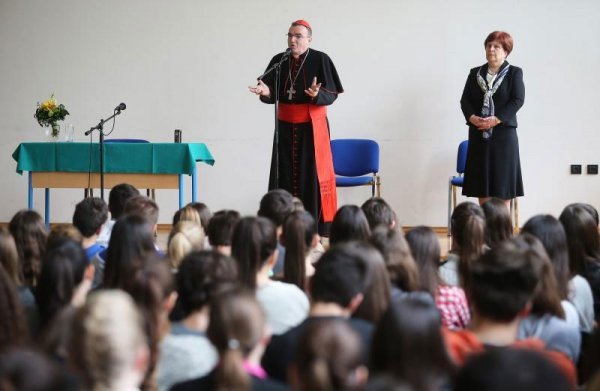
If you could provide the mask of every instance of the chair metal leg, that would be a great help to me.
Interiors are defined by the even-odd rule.
[[[451,236],[451,217],[452,191],[452,187],[451,180],[449,181],[448,190],[448,206],[447,225],[447,236]]]
[[[519,224],[518,213],[518,198],[515,198],[510,200],[510,208],[511,218],[513,222],[513,230],[514,234],[518,234],[520,230]]]
[[[376,191],[377,197],[381,197],[381,180],[379,175],[377,175],[376,178]]]

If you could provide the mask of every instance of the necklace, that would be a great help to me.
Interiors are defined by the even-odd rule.
[[[286,92],[287,92],[288,96],[288,100],[292,101],[293,95],[297,92],[294,88],[295,83],[306,60],[308,56],[310,48],[309,50],[308,48],[305,56],[295,76],[292,81],[291,67],[292,69],[291,65],[288,70],[288,77],[291,82],[290,87]]]

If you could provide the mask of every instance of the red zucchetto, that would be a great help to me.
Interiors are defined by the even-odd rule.
[[[301,25],[307,28],[308,29],[312,29],[310,24],[306,21],[301,19],[299,20],[295,20],[297,21],[292,22],[292,25]]]

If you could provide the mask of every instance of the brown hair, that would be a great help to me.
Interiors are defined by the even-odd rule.
[[[497,198],[492,198],[488,200],[481,206],[485,215],[486,225],[486,242],[489,247],[493,247],[499,243],[512,237],[513,235],[512,221],[509,209],[506,206],[505,201]]]
[[[127,290],[136,303],[143,316],[150,352],[150,361],[142,389],[155,389],[156,385],[155,372],[159,357],[159,344],[164,324],[168,318],[168,314],[164,313],[165,309],[164,305],[165,301],[175,289],[175,285],[173,276],[165,260],[158,257],[158,254],[148,258],[140,269],[137,270],[131,278],[131,282]]]
[[[440,279],[438,273],[438,269],[440,262],[440,248],[439,241],[436,234],[431,228],[424,226],[417,226],[409,231],[405,236],[419,270],[420,280],[420,289],[430,293],[434,299],[437,295],[438,286],[440,285]]]
[[[362,363],[361,351],[362,351],[361,341],[357,333],[351,328],[346,320],[340,319],[324,319],[308,323],[297,344],[296,365],[298,371],[299,389],[312,391],[339,390],[352,390],[361,388],[361,384],[358,384],[355,373]]]
[[[363,291],[363,299],[353,316],[376,324],[387,309],[391,300],[391,292],[390,279],[381,253],[369,244],[361,242],[356,242],[355,250],[357,254],[363,261],[366,267],[365,283],[366,285]]]
[[[513,48],[513,39],[509,33],[502,31],[494,31],[488,35],[484,42],[484,47],[487,47],[488,42],[496,41],[500,43],[504,50],[507,54],[507,56],[512,52]]]
[[[145,196],[138,195],[131,198],[127,201],[124,207],[124,213],[129,215],[132,214],[136,214],[141,216],[145,218],[149,224],[153,226],[158,224],[159,208],[156,202],[149,198]]]
[[[452,213],[451,220],[452,247],[451,252],[459,255],[459,275],[462,287],[468,284],[466,280],[470,274],[469,270],[473,262],[475,262],[484,251],[486,226],[485,217],[483,210],[479,205],[471,202],[463,202],[456,207]]]
[[[370,243],[376,247],[382,254],[384,258],[391,283],[398,288],[407,292],[416,291],[419,287],[419,274],[417,266],[412,255],[408,244],[404,236],[401,231],[383,226],[378,226],[373,232],[370,239]]]
[[[215,389],[242,390],[250,389],[250,378],[243,368],[243,361],[262,340],[266,329],[266,317],[261,306],[257,301],[254,295],[247,292],[227,292],[218,297],[210,304],[210,321],[207,331],[207,336],[219,353],[221,360],[220,364],[216,369],[216,385]]]
[[[282,229],[281,241],[286,250],[285,252],[283,281],[289,283],[294,284],[304,291],[306,286],[306,258],[310,251],[313,239],[317,233],[317,226],[315,221],[311,214],[305,211],[296,211],[286,216],[283,222]]]
[[[81,233],[75,226],[71,224],[66,224],[64,225],[60,224],[52,227],[47,239],[47,249],[48,251],[52,248],[63,243],[64,239],[67,238],[71,239],[81,245],[83,240],[83,237]]]
[[[523,243],[527,246],[532,253],[531,259],[538,274],[539,282],[532,298],[532,313],[538,315],[550,314],[563,319],[565,318],[565,314],[561,304],[561,300],[558,288],[556,277],[554,273],[552,264],[540,240],[536,237],[528,233],[524,233],[520,235]]]
[[[19,267],[19,257],[14,239],[8,230],[4,227],[0,227],[0,264],[4,269],[14,284],[18,286],[21,285],[23,280],[22,271]]]
[[[46,247],[47,233],[43,218],[35,210],[21,210],[14,215],[9,224],[9,229],[15,241],[20,262],[21,271],[26,285],[30,287],[35,287],[41,271],[41,261],[46,251]]]
[[[8,348],[22,344],[26,341],[27,333],[24,310],[18,296],[16,287],[9,276],[0,264],[0,354],[8,350]]]

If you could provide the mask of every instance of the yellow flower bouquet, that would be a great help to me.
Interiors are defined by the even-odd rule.
[[[40,104],[39,101],[34,116],[41,127],[51,127],[51,136],[55,138],[58,137],[60,127],[57,122],[64,120],[69,113],[66,109],[63,104],[59,105],[53,93],[50,98]]]

